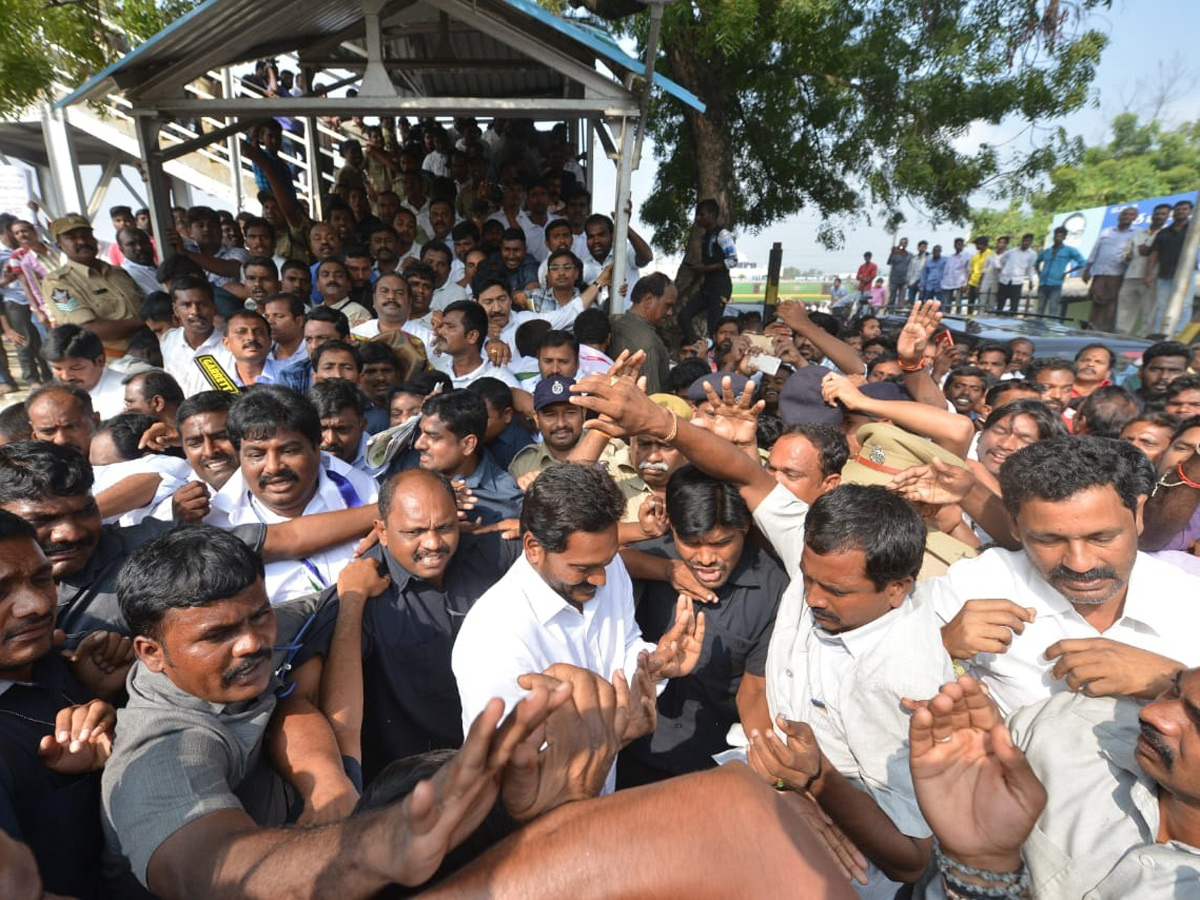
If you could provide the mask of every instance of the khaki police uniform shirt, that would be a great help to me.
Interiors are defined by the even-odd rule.
[[[76,262],[69,261],[48,274],[43,284],[44,296],[49,304],[56,324],[84,324],[98,319],[117,320],[137,317],[143,296],[135,281],[124,269],[99,261],[95,269]],[[128,343],[127,339],[103,341],[109,356],[123,356]]]

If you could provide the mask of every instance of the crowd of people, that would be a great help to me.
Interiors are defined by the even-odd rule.
[[[956,237],[951,254],[923,239],[917,243],[915,253],[908,249],[908,238],[900,238],[886,259],[886,282],[869,251],[856,272],[853,296],[836,278],[829,291],[831,305],[846,312],[895,310],[919,300],[939,299],[950,312],[1015,314],[1022,311],[1023,297],[1030,295],[1029,309],[1039,315],[1064,316],[1067,310],[1063,297],[1064,281],[1078,276],[1088,288],[1086,298],[1091,304],[1089,320],[1096,330],[1141,336],[1161,335],[1176,271],[1180,265],[1187,229],[1193,209],[1192,201],[1184,200],[1156,205],[1143,228],[1134,227],[1140,216],[1137,206],[1121,210],[1116,224],[1101,230],[1088,257],[1066,242],[1069,230],[1062,225],[1053,230],[1049,247],[1034,249],[1035,235],[1026,232],[1014,246],[1010,236],[977,236],[969,243]],[[1192,283],[1185,296],[1194,298],[1196,261],[1191,260]]]
[[[721,315],[735,247],[715,201],[698,203],[694,250],[677,282],[659,272],[611,284],[612,219],[595,212],[555,141],[540,147],[514,122],[489,151],[465,119],[452,130],[422,121],[393,146],[375,125],[349,140],[321,221],[311,221],[293,191],[269,125],[246,142],[264,180],[260,216],[180,209],[161,255],[134,210],[112,209],[118,243],[102,252],[86,217],[0,219],[7,287],[4,329],[32,392],[0,415],[0,895],[99,897],[637,896],[1022,897],[1193,896],[1200,835],[1190,754],[1200,737],[1200,678],[1189,593],[1200,586],[1200,361],[1186,344],[1158,341],[1126,372],[1102,341],[1067,359],[1041,356],[1031,340],[965,345],[943,338],[941,301],[915,296],[905,326],[891,334],[870,314],[845,322],[787,301],[770,317]],[[630,261],[649,264],[649,247],[631,234]]]

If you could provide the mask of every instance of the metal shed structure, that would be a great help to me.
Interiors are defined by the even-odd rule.
[[[586,123],[617,166],[615,281],[624,275],[630,177],[640,151],[640,130],[653,84],[699,110],[704,107],[694,95],[653,72],[654,46],[645,63],[628,55],[606,32],[557,15],[528,0],[248,0],[208,0],[59,101],[57,106],[100,101],[117,92],[125,96],[134,117],[158,245],[165,248],[171,220],[163,164],[203,145],[227,138],[268,117],[309,118],[308,134],[313,136],[312,116],[450,116],[513,117]],[[207,72],[281,54],[295,54],[308,86],[323,71],[353,72],[340,83],[357,88],[357,97],[308,96],[284,98],[237,96],[201,99],[188,95],[187,87]],[[168,117],[226,116],[228,125],[181,144],[161,147],[160,130]]]

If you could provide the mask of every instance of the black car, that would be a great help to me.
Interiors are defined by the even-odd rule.
[[[1074,327],[1064,320],[1032,316],[1004,316],[983,314],[976,316],[945,315],[942,321],[943,326],[951,332],[956,342],[969,347],[982,342],[1006,343],[1016,338],[1024,338],[1033,342],[1035,358],[1060,357],[1071,359],[1085,346],[1096,343],[1103,343],[1111,349],[1116,357],[1113,382],[1121,384],[1121,377],[1129,367],[1138,365],[1143,351],[1153,342],[1144,339]],[[886,332],[897,333],[907,321],[907,315],[889,314],[879,317]]]

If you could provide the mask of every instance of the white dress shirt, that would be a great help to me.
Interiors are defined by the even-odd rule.
[[[124,412],[124,390],[123,379],[126,375],[107,366],[102,370],[99,382],[88,391],[91,398],[94,411],[99,414],[102,421],[109,419]]]
[[[516,682],[525,673],[539,673],[555,663],[566,663],[590,670],[608,679],[616,669],[622,669],[631,681],[636,672],[638,656],[643,650],[653,652],[656,646],[643,640],[634,612],[632,583],[619,555],[605,568],[606,582],[580,612],[553,590],[522,555],[502,578],[475,603],[465,617],[452,651],[452,669],[458,686],[463,712],[464,734],[492,697],[502,697],[508,711],[527,693]],[[615,782],[615,763],[605,784],[605,793],[611,792]]]
[[[1153,230],[1146,228],[1134,232],[1131,239],[1130,260],[1124,272],[1124,279],[1144,279],[1149,261],[1149,255],[1142,256],[1139,249],[1152,243],[1159,229]]]
[[[941,290],[955,290],[966,286],[968,279],[968,273],[971,259],[974,255],[974,250],[965,247],[963,250],[946,257],[946,264],[941,285]]]
[[[625,283],[629,288],[623,296],[618,292],[616,298],[610,306],[611,313],[615,315],[627,311],[629,293],[640,278],[640,271],[635,263],[636,252],[631,241],[627,245]],[[585,244],[584,252],[580,257],[583,263],[583,280],[586,285],[596,281],[605,267],[613,262],[613,249],[603,261],[597,261],[587,249]],[[600,287],[596,303],[602,303],[608,300],[613,287]]]
[[[1006,251],[1001,257],[1000,283],[1005,285],[1020,284],[1033,281],[1036,271],[1037,252],[1032,249],[1023,250],[1018,247]]]
[[[581,378],[591,374],[606,374],[613,365],[615,361],[605,353],[589,345],[581,344],[579,352],[579,368],[577,378]]]
[[[93,467],[95,479],[92,492],[96,494],[134,475],[155,474],[160,475],[160,482],[151,501],[144,506],[127,512],[121,515],[108,517],[103,520],[105,524],[115,523],[124,526],[139,524],[144,519],[155,515],[164,507],[166,511],[165,519],[169,521],[172,517],[171,498],[174,492],[196,476],[186,459],[160,454],[149,454],[136,459]]]
[[[508,322],[501,330],[499,337],[509,345],[512,358],[517,360],[521,355],[516,343],[516,333],[519,327],[526,322],[537,319],[549,321],[553,330],[569,330],[577,316],[584,310],[583,301],[578,297],[557,310],[539,313],[527,310],[511,310]]]
[[[431,299],[431,310],[443,310],[452,303],[467,298],[464,288],[456,283],[452,272],[446,283],[433,291]]]
[[[1036,610],[1036,615],[1020,635],[1015,633],[1006,653],[980,653],[964,664],[968,673],[988,684],[992,697],[1006,714],[1068,689],[1065,680],[1052,678],[1051,672],[1056,661],[1043,658],[1044,651],[1058,640],[1102,637],[1144,649],[1191,666],[1200,665],[1200,605],[1194,601],[1200,594],[1200,579],[1139,551],[1131,573],[1121,617],[1103,634],[1084,619],[1066,599],[1046,581],[1024,552],[993,548],[974,558],[954,563],[945,575],[925,581],[918,590],[927,591],[943,624],[950,621],[970,599],[1002,598]]]
[[[347,542],[297,560],[283,560],[267,563],[265,567],[265,588],[273,604],[322,590],[335,583],[342,568],[351,560],[357,540]],[[359,507],[377,501],[377,486],[372,477],[323,452],[316,491],[302,515]],[[246,524],[277,524],[290,520],[275,513],[259,502],[250,491],[240,468],[212,499],[207,523],[223,528]],[[343,480],[343,487],[327,474],[331,470]]]
[[[453,369],[453,358],[444,354],[439,354],[430,359],[432,366],[450,376],[454,390],[464,388],[480,378],[489,377],[497,379],[514,388],[520,387],[518,381],[506,368],[497,366],[487,359],[483,359],[479,367],[461,375],[456,374]]]
[[[1101,231],[1087,260],[1091,275],[1110,276],[1122,276],[1130,258],[1129,252],[1135,232],[1130,228],[1121,229],[1116,226],[1111,226]]]
[[[157,279],[157,267],[152,265],[143,265],[126,258],[120,265],[131,276],[144,295],[163,290],[161,283]]]
[[[172,328],[164,334],[160,342],[166,371],[177,381],[186,398],[212,388],[195,363],[196,356],[208,354],[219,355],[219,351],[224,351],[221,334],[216,328],[199,347],[192,349],[187,343],[184,333],[184,328]]]

